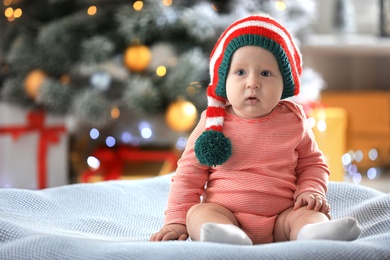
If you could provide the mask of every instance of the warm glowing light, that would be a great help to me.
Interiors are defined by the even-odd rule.
[[[96,14],[97,12],[97,7],[95,6],[90,6],[87,11],[88,15],[90,15],[91,16]]]
[[[6,7],[5,13],[4,11],[5,17],[9,18],[13,16],[14,12],[13,8],[12,7],[8,7],[7,9]]]
[[[134,10],[137,11],[141,11],[143,7],[143,2],[141,1],[136,1],[133,5]]]
[[[187,131],[191,130],[196,123],[197,117],[198,115],[196,107],[192,103],[181,98],[178,99],[178,100],[169,105],[166,112],[165,117],[166,122],[171,129],[178,132]]]
[[[325,120],[320,120],[319,122],[318,120],[317,126],[318,130],[322,132],[324,132],[326,129],[326,124]]]
[[[35,69],[33,70],[27,74],[24,83],[24,87],[27,95],[35,100],[38,96],[40,88],[45,80],[49,77],[48,76],[43,70],[39,69]]]
[[[313,117],[309,117],[308,120],[308,122],[311,128],[314,128],[316,126],[316,122],[317,123],[315,118]]]
[[[164,0],[162,1],[163,5],[168,6],[170,6],[172,4],[172,0]]]
[[[4,6],[8,6],[12,4],[12,0],[4,0],[3,2]]]
[[[286,3],[285,5],[284,1],[277,1],[275,5],[276,9],[280,11],[284,11],[286,8]]]
[[[166,67],[164,66],[158,66],[158,68],[156,70],[156,74],[161,77],[165,76],[167,71]]]
[[[111,116],[114,120],[115,119],[119,118],[120,114],[120,111],[118,107],[113,107],[115,108],[112,108],[111,112]]]
[[[14,10],[14,14],[13,14],[15,18],[20,18],[22,15],[22,9],[18,8]]]

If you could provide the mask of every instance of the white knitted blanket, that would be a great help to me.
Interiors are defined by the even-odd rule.
[[[168,193],[171,175],[135,181],[115,181],[92,184],[77,184],[36,191],[16,189],[0,189],[0,260],[30,259],[111,259],[282,259],[390,259],[390,195],[374,190],[351,184],[330,182],[329,186],[328,199],[332,206],[332,215],[334,219],[346,216],[352,216],[358,219],[363,231],[359,239],[351,242],[340,242],[320,240],[314,241],[297,241],[251,246],[243,246],[185,241],[159,242],[148,242],[149,237],[161,227]]]

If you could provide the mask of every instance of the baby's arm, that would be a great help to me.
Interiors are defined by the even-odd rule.
[[[297,196],[294,206],[294,210],[296,210],[306,205],[308,210],[309,209],[322,212],[323,213],[330,219],[331,218],[330,213],[330,206],[326,199],[326,198],[319,194],[315,193],[308,192],[304,192]]]
[[[170,224],[163,226],[159,231],[151,236],[150,241],[159,241],[178,240],[186,240],[188,237],[188,233],[185,225],[181,224]]]

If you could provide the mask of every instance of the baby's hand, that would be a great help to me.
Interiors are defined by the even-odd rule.
[[[322,212],[323,213],[330,218],[330,206],[326,199],[322,196],[314,193],[315,194],[308,192],[304,192],[299,195],[296,200],[294,206],[294,210],[298,209],[306,205],[308,210],[309,209]]]
[[[188,237],[188,233],[185,225],[179,224],[170,224],[163,227],[156,233],[151,236],[150,241],[159,241],[178,240],[186,240]]]

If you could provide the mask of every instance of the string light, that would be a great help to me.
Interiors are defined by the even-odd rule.
[[[141,123],[140,121],[139,128],[140,132],[142,137],[145,139],[149,139],[153,134],[153,133],[149,124],[150,123],[148,123],[144,121],[142,121]]]
[[[18,8],[14,10],[13,16],[16,18],[20,18],[22,15],[22,9]]]
[[[357,150],[355,153],[355,159],[357,162],[361,162],[362,161],[364,156],[362,151],[361,150]]]
[[[315,118],[313,117],[309,117],[308,120],[309,125],[312,129],[313,128],[316,126],[316,122],[317,123]]]
[[[172,5],[172,0],[162,0],[163,5],[168,6]]]
[[[90,6],[87,11],[88,15],[92,16],[96,14],[97,12],[97,7],[95,6]]]
[[[352,178],[352,179],[355,184],[359,184],[362,180],[362,177],[360,173],[357,173],[353,175]]]
[[[179,137],[176,143],[176,148],[181,151],[182,150],[184,150],[186,146],[187,142],[187,138],[183,137]]]
[[[161,77],[165,76],[167,71],[166,67],[164,66],[158,66],[156,70],[156,74]]]
[[[376,178],[378,176],[378,172],[376,168],[372,167],[373,168],[368,169],[367,174],[368,179],[372,180]]]
[[[113,107],[115,108],[112,108],[111,112],[111,116],[114,120],[115,119],[119,118],[120,114],[120,111],[118,107]]]
[[[114,137],[110,136],[109,135],[106,139],[106,145],[109,147],[113,147],[116,143],[116,141]]]
[[[347,153],[342,156],[342,161],[343,165],[348,165],[352,163],[352,158],[350,154]]]
[[[133,138],[131,134],[132,133],[130,133],[126,131],[121,134],[121,139],[123,143],[131,143],[131,142]]]
[[[141,11],[143,7],[143,2],[141,1],[136,1],[135,3],[134,1],[133,7],[135,11]]]
[[[322,132],[326,131],[326,127],[327,127],[325,120],[319,120],[317,124],[317,126],[318,130]]]
[[[286,5],[284,1],[277,1],[275,5],[275,8],[280,11],[284,11],[286,9]]]
[[[7,16],[8,21],[12,22],[13,21],[16,19],[21,17],[23,12],[22,13],[22,9],[18,8],[14,10],[12,7],[9,7],[5,9],[4,14],[6,18]]]
[[[371,148],[368,154],[368,157],[373,161],[375,161],[378,157],[378,152],[377,150],[373,148],[372,150]]]
[[[8,7],[7,9],[6,7],[5,13],[4,11],[5,17],[9,18],[13,16],[14,11],[12,7]]]
[[[97,139],[99,137],[100,133],[98,129],[94,128],[93,127],[90,131],[90,135],[91,139]]]
[[[93,156],[89,156],[87,159],[87,163],[90,168],[94,169],[98,169],[100,165],[100,161],[95,157]]]

